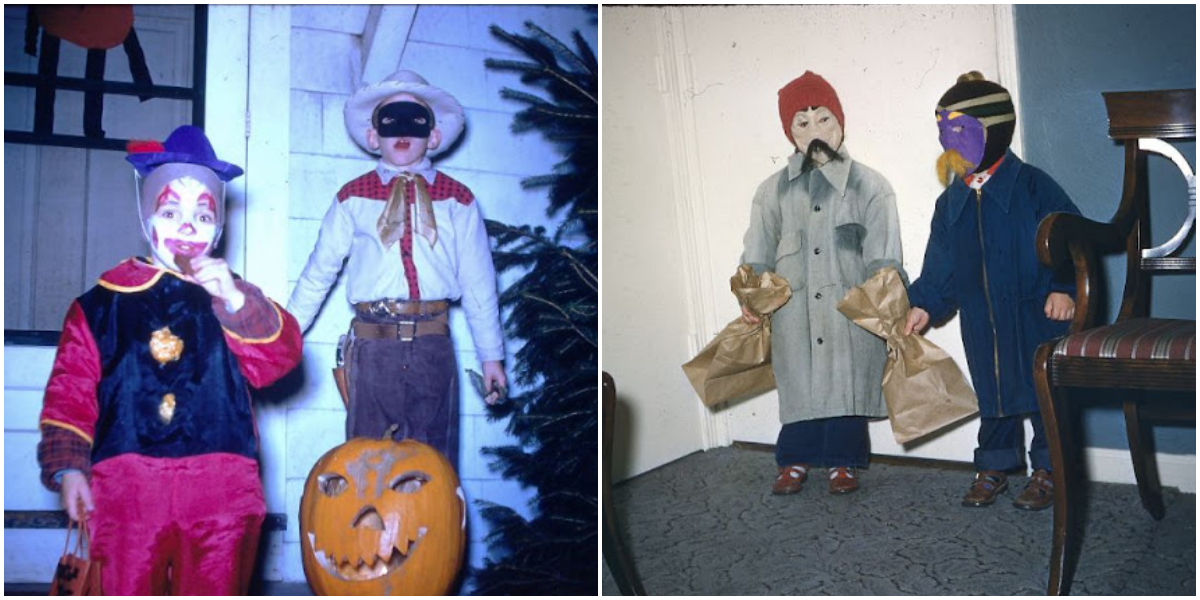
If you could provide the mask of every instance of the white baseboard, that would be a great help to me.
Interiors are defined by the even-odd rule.
[[[1127,450],[1120,450],[1096,448],[1087,448],[1085,452],[1089,480],[1101,482],[1136,484],[1131,457]],[[1177,487],[1181,492],[1196,494],[1196,456],[1157,453],[1157,462],[1161,484],[1165,487]]]

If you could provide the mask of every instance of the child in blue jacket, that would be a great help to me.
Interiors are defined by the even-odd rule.
[[[1061,187],[1046,173],[1023,162],[1009,149],[1015,125],[1015,110],[1007,90],[974,71],[963,76],[939,99],[936,116],[944,152],[938,160],[939,177],[947,187],[937,200],[922,272],[908,290],[911,306],[904,333],[920,332],[931,322],[943,321],[958,309],[969,370],[979,401],[981,424],[974,459],[977,473],[962,505],[975,507],[990,506],[1008,486],[1006,471],[1024,467],[1024,417],[1031,417],[1034,435],[1029,452],[1033,474],[1025,490],[1013,503],[1018,509],[1041,510],[1052,505],[1053,491],[1049,455],[1032,378],[1034,352],[1039,344],[1064,334],[1074,311],[1074,282],[1056,279],[1053,271],[1039,264],[1034,241],[1040,221],[1051,212],[1080,213]]]

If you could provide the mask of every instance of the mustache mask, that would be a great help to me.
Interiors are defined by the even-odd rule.
[[[936,164],[936,168],[939,180],[944,187],[949,185],[951,181],[951,175],[957,175],[959,179],[964,179],[966,175],[973,172],[977,165],[964,158],[961,153],[954,149],[949,149],[942,153],[938,158]]]
[[[842,161],[843,157],[832,148],[824,140],[818,139],[813,139],[810,143],[806,152],[801,168],[802,173],[806,172],[814,168],[819,168],[823,163],[818,163],[815,157],[818,152],[822,153],[825,157],[827,161]]]

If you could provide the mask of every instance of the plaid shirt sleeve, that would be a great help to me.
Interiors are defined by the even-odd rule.
[[[214,312],[224,328],[240,338],[247,339],[262,339],[269,338],[277,334],[282,326],[279,314],[271,301],[255,286],[235,278],[236,287],[245,294],[246,300],[242,308],[235,313],[228,312],[221,299],[213,297],[212,304]]]
[[[41,481],[47,489],[57,492],[61,490],[61,485],[54,480],[54,475],[64,469],[75,469],[81,471],[90,479],[90,464],[91,445],[79,435],[69,430],[49,425],[42,428],[42,438],[37,447],[37,456],[41,471]]]

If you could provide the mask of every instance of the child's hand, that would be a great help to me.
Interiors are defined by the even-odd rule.
[[[82,521],[81,509],[89,513],[95,509],[89,485],[86,477],[82,472],[73,470],[64,473],[61,483],[61,500],[70,517],[76,521]]]
[[[482,376],[484,389],[488,391],[484,399],[487,404],[493,405],[504,400],[507,396],[507,377],[502,361],[482,361]]]
[[[745,305],[740,306],[744,321],[751,325],[756,325],[761,322],[761,318],[757,316],[746,307]]]
[[[1062,321],[1067,321],[1073,318],[1075,310],[1075,304],[1071,296],[1065,293],[1053,292],[1048,295],[1044,310],[1046,317],[1053,320]]]
[[[907,321],[904,330],[904,335],[910,335],[913,333],[918,333],[925,329],[929,322],[929,314],[924,310],[918,307],[910,307],[907,318]]]
[[[208,256],[199,256],[191,260],[191,274],[185,274],[185,279],[201,286],[210,294],[224,301],[226,310],[234,314],[245,304],[245,294],[235,286],[232,274],[225,260]]]

